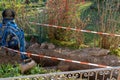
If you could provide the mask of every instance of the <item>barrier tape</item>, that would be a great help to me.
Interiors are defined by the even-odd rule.
[[[29,23],[42,26],[46,26],[50,27],[59,28],[67,30],[70,30],[83,32],[96,34],[103,35],[111,36],[115,36],[120,37],[120,35],[118,34],[107,33],[99,32],[88,30],[83,30],[75,28],[66,27],[53,25],[48,24],[44,24],[33,22],[29,22]]]
[[[32,56],[30,55],[35,56],[42,58],[46,58],[54,60],[58,60],[62,61],[75,63],[87,65],[100,67],[107,68],[113,68],[110,66],[106,66],[104,65],[91,63],[79,61],[67,59],[60,58],[47,56],[43,55],[33,54],[25,52],[20,52],[20,51],[9,48],[5,47],[1,47],[10,51],[11,51],[19,53],[29,55],[27,56]]]

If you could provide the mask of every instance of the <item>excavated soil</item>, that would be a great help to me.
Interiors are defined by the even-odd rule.
[[[15,54],[17,53],[10,52],[6,53],[6,50],[2,49],[0,49],[0,65],[5,64],[14,64],[22,62],[19,60],[21,60],[19,55]]]
[[[40,45],[36,43],[32,45],[27,49],[27,53],[28,52],[35,54],[40,54],[48,56],[57,57],[67,59],[75,60],[79,61],[88,62],[92,63],[105,65],[110,66],[120,66],[120,61],[118,60],[120,60],[117,56],[113,55],[111,55],[109,54],[109,50],[97,48],[87,48],[79,50],[73,50],[66,48],[61,47],[57,47],[54,45],[50,43],[44,43]],[[55,60],[43,58],[32,56],[31,56],[37,63],[42,65],[44,67],[49,67],[56,66],[56,68],[62,71],[80,70],[87,69],[98,68],[100,67],[97,67],[86,65],[74,63],[66,62]],[[1,49],[0,52],[0,64],[2,64],[13,63],[11,64],[19,63],[21,62],[20,55],[16,55],[18,54],[12,52],[8,52],[8,53],[7,55],[6,50]]]

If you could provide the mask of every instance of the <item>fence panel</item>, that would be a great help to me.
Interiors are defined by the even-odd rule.
[[[99,68],[95,69],[83,70],[72,71],[62,72],[53,73],[43,74],[30,75],[26,76],[13,77],[9,78],[0,78],[0,80],[120,80],[120,67],[115,67],[111,68]]]

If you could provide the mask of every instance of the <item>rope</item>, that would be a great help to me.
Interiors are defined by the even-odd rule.
[[[33,22],[29,22],[29,23],[37,25],[50,27],[59,28],[67,30],[70,30],[83,32],[96,34],[103,35],[111,36],[115,36],[120,37],[120,35],[118,34],[107,33],[99,32],[88,30],[83,30],[75,28],[69,28],[61,26],[52,25],[48,24],[44,24]]]
[[[21,52],[10,48],[5,47],[1,47],[7,50],[19,53],[28,55],[29,56],[34,56],[42,58],[46,58],[54,60],[58,60],[68,62],[82,64],[87,65],[100,67],[107,68],[113,68],[111,66],[101,65],[102,64],[97,64],[86,62],[79,61],[68,59],[59,58],[55,57],[48,56],[35,54],[25,52]]]

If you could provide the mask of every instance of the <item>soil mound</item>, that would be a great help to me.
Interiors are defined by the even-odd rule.
[[[59,58],[74,60],[78,61],[87,62],[91,63],[104,65],[109,66],[120,66],[120,61],[119,57],[118,57],[114,55],[110,55],[109,53],[110,51],[105,49],[97,48],[85,48],[80,50],[76,49],[78,50],[67,49],[69,48],[58,47],[51,43],[44,43],[40,44],[36,43],[28,47],[27,52],[29,52],[33,54],[41,54],[47,56]],[[61,70],[62,71],[79,70],[89,69],[98,68],[98,67],[87,65],[80,64],[67,62],[56,60],[49,59],[45,58],[35,57],[37,56],[31,56],[37,63],[42,65],[44,67],[51,67],[56,66],[56,68]],[[0,49],[0,64],[2,64],[13,63],[11,64],[19,63],[21,62],[20,55],[15,55],[18,53],[10,52],[9,50],[7,55],[6,50]]]
[[[27,51],[32,53],[35,54],[41,54],[47,56],[55,57],[60,58],[74,60],[79,61],[92,63],[97,64],[105,65],[110,66],[119,66],[120,64],[119,59],[118,57],[114,55],[110,55],[109,53],[110,51],[106,49],[96,48],[86,48],[79,50],[73,50],[66,48],[57,47],[51,43],[42,43],[41,45],[36,43],[34,44],[27,49]],[[50,59],[43,58],[37,57],[32,57],[36,62],[42,64],[44,66],[57,66],[57,69],[59,69],[63,71],[75,70],[79,70],[88,69],[97,68],[97,67],[86,65],[74,63],[67,62],[54,60]]]

